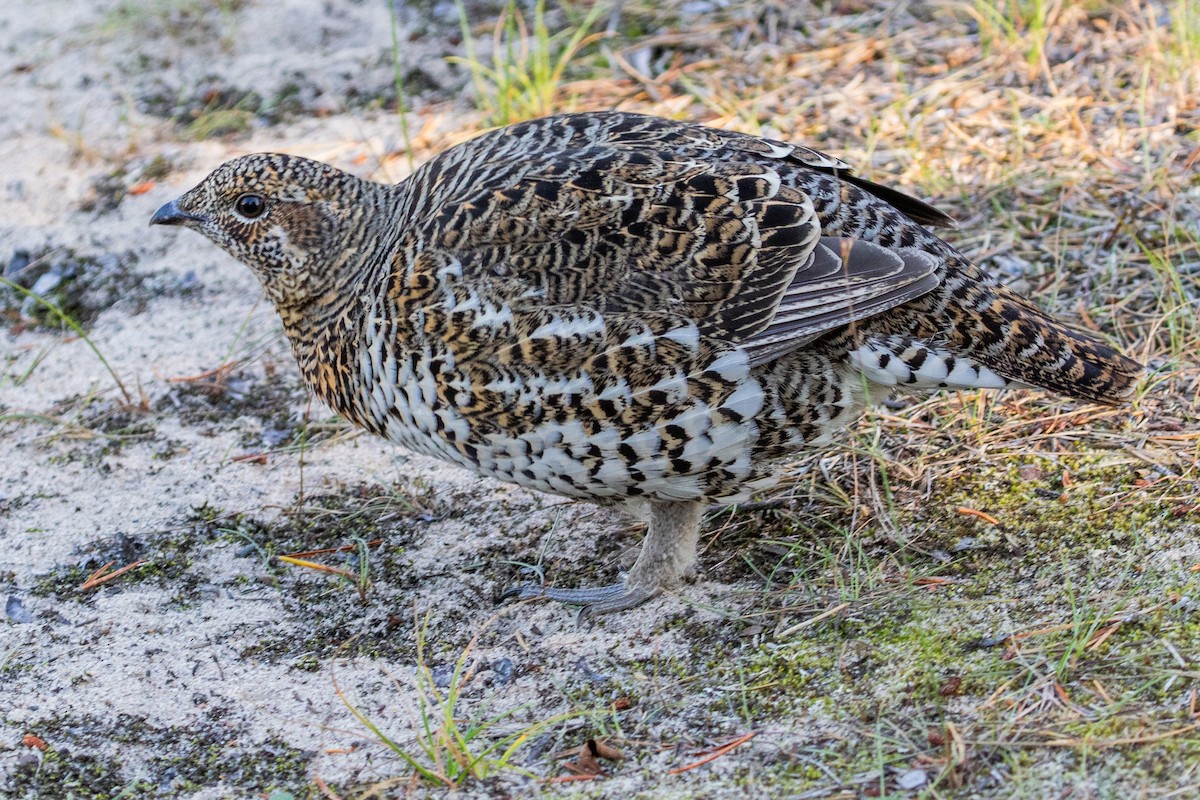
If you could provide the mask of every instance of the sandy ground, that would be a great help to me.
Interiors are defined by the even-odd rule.
[[[717,630],[742,605],[741,587],[713,577],[590,629],[577,628],[572,613],[551,605],[496,606],[495,595],[533,562],[564,583],[614,576],[616,563],[637,543],[637,529],[616,515],[487,481],[354,433],[306,397],[273,313],[250,273],[191,232],[147,228],[151,213],[233,155],[275,148],[325,160],[356,173],[403,178],[402,146],[396,115],[384,109],[393,93],[390,20],[385,3],[305,0],[253,4],[79,2],[0,3],[0,164],[0,254],[14,279],[29,256],[95,269],[114,264],[116,291],[94,290],[88,336],[130,393],[129,404],[87,340],[51,327],[11,323],[0,341],[0,593],[7,601],[0,629],[0,796],[225,798],[316,795],[316,780],[344,789],[403,779],[411,771],[350,710],[338,691],[382,733],[414,751],[426,691],[418,685],[417,640],[424,638],[424,660],[442,685],[474,636],[460,718],[482,720],[513,712],[488,733],[513,731],[568,711],[577,715],[536,734],[521,761],[540,774],[559,774],[538,757],[622,726],[612,710],[630,696],[645,698],[636,733],[648,741],[722,743],[752,727],[735,685],[705,686],[703,696],[688,696],[689,675],[665,675],[651,667],[697,654],[719,662],[745,625],[708,645],[696,631]],[[561,789],[611,796],[733,796],[745,793],[746,774],[851,735],[826,712],[836,697],[814,697],[757,726],[760,736],[744,753],[659,786],[654,777],[697,756],[648,745],[612,781]],[[453,3],[401,13],[402,70],[430,94],[457,90],[443,56],[456,51]],[[279,117],[230,136],[194,139],[186,115],[222,92],[250,92]],[[373,541],[365,602],[346,580],[268,559],[272,555],[353,544],[355,535]],[[470,786],[469,793],[503,796],[527,790],[526,779],[511,773]],[[144,565],[99,588],[81,590],[84,578],[108,562]],[[1194,538],[1180,534],[1163,542],[1176,566],[1196,557]],[[988,610],[963,612],[963,625],[988,626]],[[431,122],[425,136],[450,136],[454,120]],[[316,439],[302,448],[295,437],[307,421]],[[854,654],[846,650],[838,668],[853,671]]]
[[[264,450],[271,423],[231,405],[214,424],[190,424],[175,415],[184,379],[237,360],[234,390],[258,391],[268,380],[288,386],[268,414],[288,425],[330,413],[308,405],[275,319],[251,274],[195,236],[146,227],[153,211],[234,154],[280,147],[364,173],[380,154],[400,147],[395,115],[382,111],[335,112],[350,82],[363,94],[391,91],[389,15],[384,4],[293,2],[247,6],[232,24],[217,13],[130,13],[118,2],[7,4],[0,11],[0,83],[8,110],[0,122],[0,159],[5,165],[0,211],[0,251],[127,257],[152,282],[100,312],[88,334],[115,372],[150,411],[134,414],[139,434],[115,439],[53,424],[7,424],[0,439],[0,573],[11,613],[0,633],[0,790],[40,754],[20,740],[29,733],[105,769],[79,779],[100,797],[146,780],[160,792],[199,798],[243,796],[317,776],[332,784],[367,784],[406,772],[350,714],[335,688],[340,685],[381,730],[404,743],[419,720],[413,649],[417,619],[428,613],[430,666],[447,665],[495,610],[493,595],[516,570],[479,563],[534,548],[548,535],[551,547],[587,562],[592,538],[612,528],[613,517],[490,482],[361,436],[305,450],[256,462],[235,457]],[[195,508],[249,513],[268,524],[297,501],[302,481],[308,494],[354,487],[432,486],[432,509],[404,516],[402,530],[385,530],[382,549],[395,548],[408,573],[397,587],[381,574],[366,607],[346,614],[323,606],[348,602],[354,591],[336,579],[298,569],[268,572],[226,535],[204,532]],[[650,658],[675,646],[673,635],[648,636],[663,604],[654,603],[601,630],[579,631],[570,612],[540,605],[505,614],[471,656],[495,665],[488,715],[537,702],[537,715],[567,710],[567,693],[581,692],[601,706],[615,690],[603,673],[610,654]],[[112,379],[86,342],[37,329],[4,337],[7,373],[29,377],[0,387],[2,412],[107,418],[122,401]],[[265,97],[279,91],[297,70],[331,81],[303,87],[312,117],[228,140],[186,141],[176,126],[145,111],[146,96],[188,96],[208,86],[252,87]],[[47,597],[34,589],[47,575],[64,570],[86,575],[108,561],[172,559],[159,544],[196,534],[206,538],[186,555],[191,587],[183,600],[175,580],[150,580],[84,592],[70,586]],[[329,645],[364,636],[389,657],[327,658],[305,668],[306,642],[320,614],[344,614],[352,627]],[[120,167],[128,187],[155,157],[170,159],[171,174],[101,213],[81,210],[95,196],[94,181]],[[441,44],[424,40],[404,47],[404,64],[440,71]],[[299,583],[325,596],[297,605],[290,595]],[[250,655],[265,638],[277,644],[269,656]],[[319,540],[313,546],[341,546],[347,539]]]

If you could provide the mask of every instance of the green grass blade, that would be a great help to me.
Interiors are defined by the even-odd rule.
[[[81,338],[97,357],[113,379],[121,393],[126,405],[133,405],[132,397],[118,375],[99,349],[87,334],[79,323],[55,304],[45,298],[6,278],[0,277],[0,285],[4,285],[33,300],[51,312]]]

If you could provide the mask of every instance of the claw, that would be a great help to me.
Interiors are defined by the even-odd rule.
[[[515,598],[521,600],[542,597],[544,589],[541,585],[529,584],[519,584],[507,587],[497,598],[497,603],[501,603],[507,600]]]

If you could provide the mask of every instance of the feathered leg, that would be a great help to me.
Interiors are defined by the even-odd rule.
[[[651,502],[649,527],[637,560],[621,582],[607,586],[573,589],[546,588],[538,586],[520,586],[507,590],[503,596],[525,598],[542,597],[564,603],[581,604],[580,619],[630,609],[658,595],[661,591],[673,589],[693,573],[696,561],[701,516],[705,505],[700,501]]]

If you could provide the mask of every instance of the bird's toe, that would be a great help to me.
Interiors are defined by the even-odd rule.
[[[501,600],[543,598],[566,604],[581,606],[577,620],[581,626],[588,623],[596,616],[631,609],[660,594],[660,587],[631,585],[622,582],[604,586],[573,588],[556,588],[530,584],[512,586],[501,594]]]

